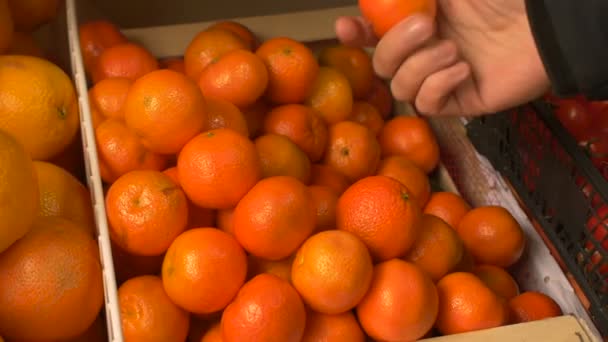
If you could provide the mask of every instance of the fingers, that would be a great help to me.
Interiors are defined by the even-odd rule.
[[[435,28],[432,19],[421,15],[414,15],[403,21],[398,24],[385,34],[383,38],[377,45],[373,60],[373,65],[376,72],[380,77],[387,79],[391,79],[399,67],[407,58],[430,41],[433,37]]]
[[[427,114],[440,114],[445,115],[458,114],[460,111],[458,107],[458,103],[454,100],[453,94],[456,88],[468,79],[471,75],[470,65],[465,62],[459,62],[451,66],[429,76],[423,82],[415,99],[415,107],[420,113]]]
[[[377,44],[378,40],[373,31],[371,24],[361,17],[341,17],[336,20],[335,26],[335,30],[338,38],[342,44],[350,46],[363,47],[371,47]]]
[[[391,82],[391,90],[396,100],[413,102],[423,83],[428,76],[440,71],[453,65],[458,61],[458,49],[454,42],[446,40],[436,41],[430,45],[416,52],[404,61],[398,69]]]

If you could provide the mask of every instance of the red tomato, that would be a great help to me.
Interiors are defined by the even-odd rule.
[[[579,101],[570,99],[566,100],[560,100],[557,104],[556,114],[559,120],[572,135],[579,141],[585,141],[592,133],[592,119],[585,105]]]
[[[429,15],[434,18],[436,14],[436,0],[359,0],[359,7],[363,15],[372,25],[376,35],[380,38],[395,25],[407,17],[414,13],[423,13]]]

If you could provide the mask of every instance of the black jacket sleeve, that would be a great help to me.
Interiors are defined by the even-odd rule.
[[[608,0],[526,0],[526,6],[530,24],[540,55],[553,87],[554,93],[559,96],[567,96],[582,94],[591,100],[608,100]]]

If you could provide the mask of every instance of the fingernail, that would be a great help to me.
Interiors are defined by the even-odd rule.
[[[416,39],[425,40],[429,38],[432,34],[432,25],[426,17],[420,15],[416,15],[409,18],[406,23],[407,27],[406,32],[409,36]]]

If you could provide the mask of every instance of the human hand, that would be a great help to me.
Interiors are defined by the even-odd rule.
[[[549,89],[549,81],[535,44],[528,22],[524,0],[499,1],[493,0],[437,0],[438,10],[436,21],[421,15],[414,15],[397,24],[379,41],[375,37],[370,24],[360,17],[342,17],[336,21],[336,33],[343,44],[354,46],[376,46],[373,61],[375,71],[381,77],[391,80],[391,89],[395,99],[409,102],[415,106],[419,113],[431,115],[480,115],[504,110],[537,98]]]

